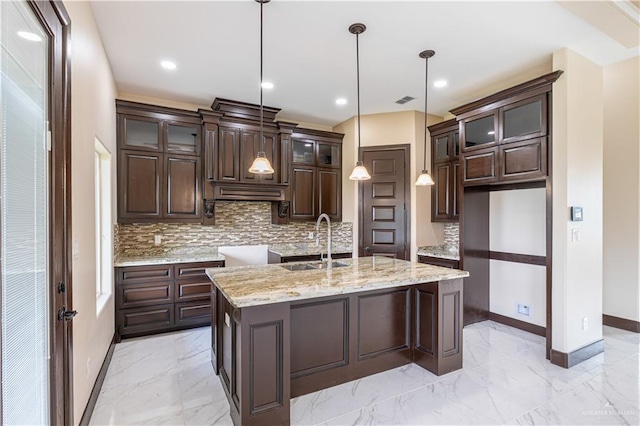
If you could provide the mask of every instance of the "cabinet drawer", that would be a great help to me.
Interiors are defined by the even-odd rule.
[[[418,262],[420,263],[449,268],[454,269],[459,269],[459,261],[451,259],[447,259],[429,256],[418,255]]]
[[[126,308],[167,303],[171,303],[174,301],[173,294],[173,284],[160,282],[159,283],[144,285],[137,284],[133,285],[119,285],[117,290],[118,304],[118,308]]]
[[[119,284],[136,284],[141,283],[143,284],[158,281],[172,281],[174,274],[174,265],[169,265],[139,266],[132,267],[116,268],[116,282]]]
[[[211,298],[201,301],[180,302],[175,304],[175,311],[176,325],[180,325],[211,324]]]
[[[463,168],[463,185],[467,185],[482,184],[496,182],[498,179],[497,167],[498,163],[496,158],[498,152],[497,147],[489,150],[470,154],[466,154],[462,156]]]
[[[205,271],[208,268],[215,268],[224,266],[224,262],[220,261],[215,262],[204,262],[184,264],[176,264],[176,279],[182,280],[183,279],[189,279],[208,280]]]
[[[175,301],[187,301],[197,299],[210,299],[212,283],[206,276],[204,280],[200,280],[191,282],[177,282],[175,286]]]
[[[529,180],[539,178],[544,179],[547,174],[547,145],[546,138],[537,138],[528,141],[513,143],[506,145],[500,146],[500,159],[501,163],[500,172],[500,181]]]
[[[164,329],[174,325],[174,304],[165,304],[139,308],[123,309],[117,311],[118,328],[119,334],[123,335]]]

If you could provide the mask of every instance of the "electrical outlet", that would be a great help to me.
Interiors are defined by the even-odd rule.
[[[79,258],[79,253],[80,255],[79,248],[79,240],[76,238],[75,237],[72,241],[72,256],[74,260],[80,259]]]
[[[91,375],[91,358],[89,358],[87,359],[86,368],[86,378],[89,379]]]
[[[522,315],[529,316],[530,314],[530,307],[527,305],[521,304],[517,304],[517,313]]]
[[[582,322],[582,330],[584,331],[588,329],[588,317],[583,317]]]
[[[308,239],[313,240],[314,238],[314,232],[309,232],[308,235]]]
[[[154,234],[154,245],[158,246],[159,245],[161,244],[161,240],[162,238],[160,234],[156,234],[155,236]]]

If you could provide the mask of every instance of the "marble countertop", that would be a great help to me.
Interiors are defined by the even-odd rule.
[[[268,250],[282,257],[304,256],[313,255],[326,254],[326,245],[316,246],[315,243],[301,243],[295,244],[277,244],[269,245]],[[332,245],[332,254],[352,253],[354,247],[350,246]]]
[[[446,259],[459,261],[460,259],[458,248],[453,246],[423,246],[418,248],[417,253],[418,256],[428,256],[441,258]]]
[[[225,256],[216,251],[201,252],[169,253],[150,256],[123,257],[117,258],[114,262],[114,267],[144,266],[151,265],[182,263],[225,261]]]
[[[342,259],[338,262],[349,265],[344,267],[335,267],[329,270],[314,270],[290,271],[278,264],[258,266],[244,266],[225,268],[209,268],[206,272],[216,286],[235,307],[239,308],[322,297],[409,285],[451,279],[468,277],[469,273],[464,271],[382,257],[365,257],[354,259]]]

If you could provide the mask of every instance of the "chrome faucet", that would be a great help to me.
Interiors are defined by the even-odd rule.
[[[325,213],[323,213],[317,218],[316,229],[316,246],[319,246],[319,235],[320,225],[323,218],[326,219],[327,225],[327,256],[326,260],[331,264],[332,260],[331,253],[332,246],[331,241],[331,225],[329,216]],[[321,252],[321,261],[324,260]]]

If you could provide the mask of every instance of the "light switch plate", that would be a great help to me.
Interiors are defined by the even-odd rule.
[[[575,228],[571,230],[571,240],[572,242],[576,242],[580,240],[580,230],[577,228]]]

